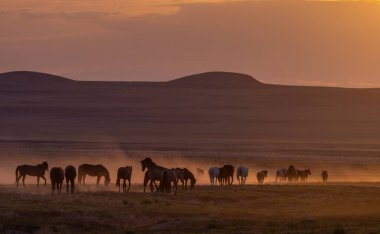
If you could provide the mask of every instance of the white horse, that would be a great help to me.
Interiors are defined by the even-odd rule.
[[[248,173],[249,169],[247,167],[241,166],[237,168],[237,171],[236,176],[239,183],[239,184],[244,185],[246,182],[247,176],[248,178]]]
[[[262,171],[261,171],[257,173],[257,178],[258,184],[263,184],[266,177],[267,177],[267,173],[269,173],[265,170],[264,170]]]
[[[220,171],[220,168],[216,167],[210,167],[208,173],[209,173],[210,181],[211,186],[215,186],[215,181],[218,179]]]
[[[278,182],[278,178],[280,181],[286,181],[287,177],[287,170],[285,169],[279,169],[278,171],[277,169],[276,176],[276,182]]]

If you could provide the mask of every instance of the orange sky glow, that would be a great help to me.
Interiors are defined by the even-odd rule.
[[[92,0],[84,1],[48,0],[1,0],[0,5],[0,72],[15,70],[31,70],[52,73],[80,80],[124,80],[151,81],[168,80],[194,73],[217,70],[247,73],[264,82],[271,83],[302,85],[319,85],[353,87],[380,87],[380,29],[380,1],[324,1],[206,0]]]

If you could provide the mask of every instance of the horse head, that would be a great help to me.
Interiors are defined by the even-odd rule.
[[[196,180],[197,179],[193,178],[191,180],[191,188],[192,190],[196,182]]]
[[[265,176],[266,179],[268,173],[267,170],[264,170],[263,173]]]
[[[145,159],[140,161],[142,166],[142,171],[145,171],[146,167],[147,169],[148,164],[153,162],[151,158],[149,157],[145,158]]]
[[[49,173],[49,170],[47,161],[43,161],[42,166],[43,164],[44,169]]]
[[[110,181],[111,181],[109,176],[107,176],[106,175],[104,184],[107,186],[109,185]]]
[[[311,173],[310,169],[308,169],[304,171],[309,175],[311,175]]]

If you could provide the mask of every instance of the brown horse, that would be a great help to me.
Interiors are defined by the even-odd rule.
[[[187,190],[187,186],[189,179],[190,181],[191,190],[193,188],[196,182],[196,180],[193,174],[186,168],[176,168],[174,169],[177,175],[178,181],[181,181],[182,186],[182,190],[183,189]]]
[[[50,171],[50,177],[52,189],[52,195],[54,194],[54,190],[57,189],[57,193],[61,193],[63,181],[64,181],[64,170],[60,167],[53,167]]]
[[[296,168],[292,165],[290,165],[287,171],[287,177],[289,182],[293,182],[291,181],[296,180],[297,176],[297,172]]]
[[[17,167],[15,172],[16,176],[16,184],[18,187],[20,178],[22,177],[23,186],[25,187],[25,179],[26,175],[32,176],[36,176],[37,178],[37,187],[39,187],[39,184],[40,178],[44,179],[45,183],[44,182],[44,186],[46,186],[46,178],[44,177],[45,173],[45,171],[49,171],[48,168],[48,164],[45,160],[42,164],[34,165],[36,166],[28,165],[21,165]]]
[[[167,193],[171,193],[171,190],[172,182],[175,188],[174,195],[176,195],[178,188],[178,181],[180,176],[177,171],[177,170],[173,168],[171,169],[166,169],[162,171],[161,176],[160,185],[159,190],[162,192],[166,191]]]
[[[322,170],[321,176],[323,180],[323,183],[327,183],[328,177],[328,173],[325,169],[323,172]]]
[[[120,180],[123,179],[123,192],[129,192],[131,183],[132,170],[132,166],[128,166],[124,167],[120,167],[117,172],[116,188],[117,186],[119,189],[119,194],[120,192]],[[128,180],[128,190],[126,190],[126,180]]]
[[[67,193],[69,193],[69,183],[71,186],[71,194],[73,194],[75,189],[75,179],[77,175],[77,173],[75,167],[71,165],[70,165],[65,168],[65,175],[67,187]]]
[[[300,181],[306,182],[308,178],[309,175],[311,175],[311,171],[308,169],[304,170],[301,170],[297,172],[297,176],[302,180]]]
[[[268,174],[267,170],[263,170],[257,173],[257,178],[258,184],[263,184],[265,179],[266,177],[267,179],[267,174]]]
[[[143,186],[144,188],[144,192],[146,191],[146,187],[149,181],[150,181],[150,188],[152,193],[154,189],[153,187],[153,183],[158,191],[158,188],[155,182],[156,181],[161,181],[161,172],[167,168],[155,164],[151,158],[148,157],[143,160],[140,161],[141,163],[143,173],[147,168],[147,172],[145,174],[144,178],[144,182]]]
[[[186,191],[187,189],[188,180],[190,180],[190,189],[194,189],[193,188],[196,182],[196,180],[193,174],[186,168],[183,169],[184,173],[184,174],[183,178],[185,182],[185,187]]]
[[[81,184],[83,181],[83,185],[85,185],[85,181],[86,175],[92,176],[96,176],[97,178],[97,183],[95,184],[99,185],[100,180],[104,175],[105,179],[104,183],[107,187],[110,182],[110,178],[109,171],[102,165],[99,164],[97,165],[83,164],[79,166],[78,171],[78,184]]]
[[[234,167],[231,165],[224,165],[220,170],[219,176],[220,182],[222,186],[225,185],[232,185],[233,183]]]

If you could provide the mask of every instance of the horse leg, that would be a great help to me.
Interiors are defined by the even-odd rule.
[[[24,177],[20,174],[17,179],[17,188],[19,185],[19,180],[22,178],[20,177]]]
[[[44,187],[46,187],[47,180],[46,179],[43,174],[42,178],[44,179]]]
[[[68,195],[69,192],[69,179],[66,178],[66,191]]]
[[[18,175],[16,173],[16,185],[18,188],[19,184],[19,181],[22,176],[20,172]]]
[[[149,184],[151,192],[153,192],[154,188],[153,187],[153,181],[155,180],[150,180],[150,186]]]
[[[147,172],[146,172],[144,177],[144,181],[143,185],[144,189],[144,194],[146,191],[146,187],[149,180],[149,177]]]
[[[185,190],[187,190],[187,186],[188,180],[187,178],[185,181]]]
[[[174,182],[175,189],[174,194],[175,195],[176,195],[178,187],[178,182]]]
[[[25,187],[25,179],[26,175],[23,175],[22,177],[23,187]]]
[[[76,180],[72,179],[71,184],[71,192],[73,195],[75,188],[75,181]]]
[[[130,191],[131,179],[128,179],[128,188],[127,192],[129,192]]]
[[[126,190],[126,179],[124,179],[123,184],[123,191],[125,194]]]
[[[40,178],[41,177],[37,176],[37,187],[39,187],[39,184]]]
[[[97,176],[97,180],[96,185],[99,186],[99,184],[101,177],[99,176]]]
[[[84,187],[85,185],[85,181],[86,175],[85,173],[82,177],[82,183]]]

